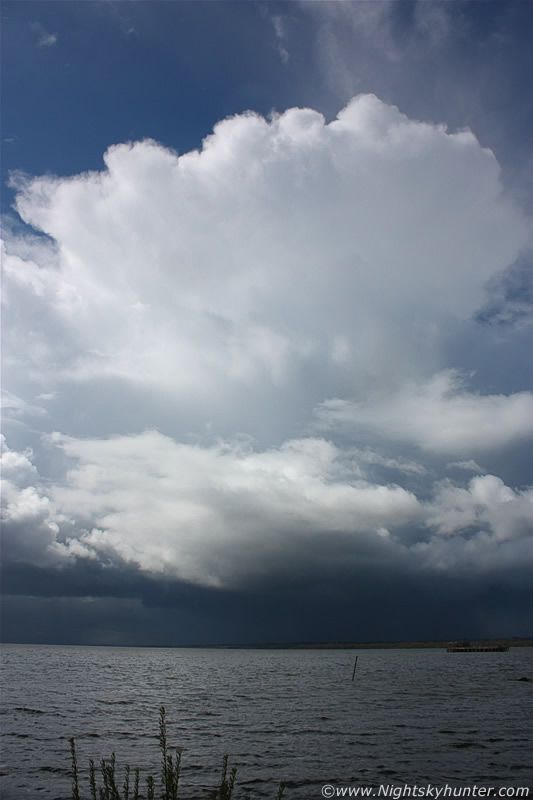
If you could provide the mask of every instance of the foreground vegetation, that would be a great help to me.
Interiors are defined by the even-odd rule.
[[[161,759],[159,790],[156,790],[156,781],[153,775],[148,775],[145,780],[145,792],[141,792],[141,780],[139,767],[132,770],[129,765],[125,766],[121,785],[117,775],[116,758],[114,751],[109,760],[101,759],[98,776],[94,760],[89,759],[89,788],[91,800],[157,800],[178,800],[178,793],[181,771],[181,750],[176,748],[173,755],[168,747],[167,740],[165,707],[161,705],[159,715],[159,744]],[[234,791],[237,771],[234,766],[228,773],[228,756],[224,755],[219,784],[207,794],[210,800],[231,800]],[[72,800],[81,800],[78,764],[74,738],[70,738],[72,790]],[[282,781],[277,789],[276,800],[281,800],[284,790],[284,785]],[[242,800],[250,800],[250,795],[246,794]]]

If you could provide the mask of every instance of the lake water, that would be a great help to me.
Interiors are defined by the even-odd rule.
[[[183,800],[202,798],[217,782],[223,755],[228,752],[231,765],[238,768],[236,800],[248,790],[253,798],[275,797],[279,780],[288,782],[283,799],[320,798],[322,785],[344,786],[413,785],[487,785],[517,787],[533,785],[532,718],[533,683],[516,680],[523,677],[533,678],[533,649],[516,647],[505,653],[448,654],[443,650],[251,650],[118,648],[6,645],[2,648],[1,782],[3,800],[70,799],[70,759],[68,737],[75,736],[84,798],[88,796],[87,759],[107,758],[115,749],[120,776],[126,762],[159,776],[158,708],[166,706],[169,744],[183,748],[182,794]],[[355,654],[359,659],[354,682],[351,678]]]

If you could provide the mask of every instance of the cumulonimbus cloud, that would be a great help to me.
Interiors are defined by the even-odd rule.
[[[479,548],[514,547],[521,537],[505,536],[493,499],[485,498],[486,512],[472,514],[473,493],[488,483],[458,487],[468,531],[445,536],[453,516],[448,494],[437,487],[420,499],[408,481],[429,480],[424,465],[384,443],[414,443],[422,451],[470,462],[474,455],[516,442],[533,432],[532,395],[528,392],[474,394],[461,384],[457,370],[444,370],[446,332],[453,321],[470,319],[483,304],[486,280],[517,260],[529,241],[529,222],[502,188],[497,160],[470,132],[449,133],[445,127],[412,120],[369,94],[355,98],[329,123],[315,110],[294,108],[268,119],[249,112],[220,122],[200,150],[180,155],[151,140],[113,146],[105,153],[105,170],[66,178],[13,176],[18,214],[34,231],[7,229],[4,247],[4,381],[13,418],[21,426],[33,408],[32,426],[61,432],[47,443],[68,465],[53,476],[34,474],[29,455],[8,455],[4,515],[12,559],[68,565],[74,559],[119,560],[151,573],[209,585],[230,586],[254,575],[335,557],[340,562],[405,559],[416,565],[444,548],[447,554],[476,529]],[[425,540],[416,551],[401,535],[403,526],[423,528]],[[516,532],[529,505],[515,499],[511,527]],[[395,471],[396,485],[368,474],[371,466]],[[310,436],[313,407],[326,430]],[[372,433],[359,442],[353,432],[364,427]],[[243,432],[264,441],[247,445]]]

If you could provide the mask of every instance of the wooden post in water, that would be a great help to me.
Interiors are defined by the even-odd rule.
[[[352,681],[354,680],[356,668],[357,666],[358,657],[356,654],[355,661],[352,676]]]

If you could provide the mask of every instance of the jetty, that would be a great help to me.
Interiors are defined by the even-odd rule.
[[[447,646],[447,652],[503,652],[508,651],[509,647],[501,644],[490,644],[486,645],[471,643],[467,641],[460,641],[456,642],[449,642]]]

